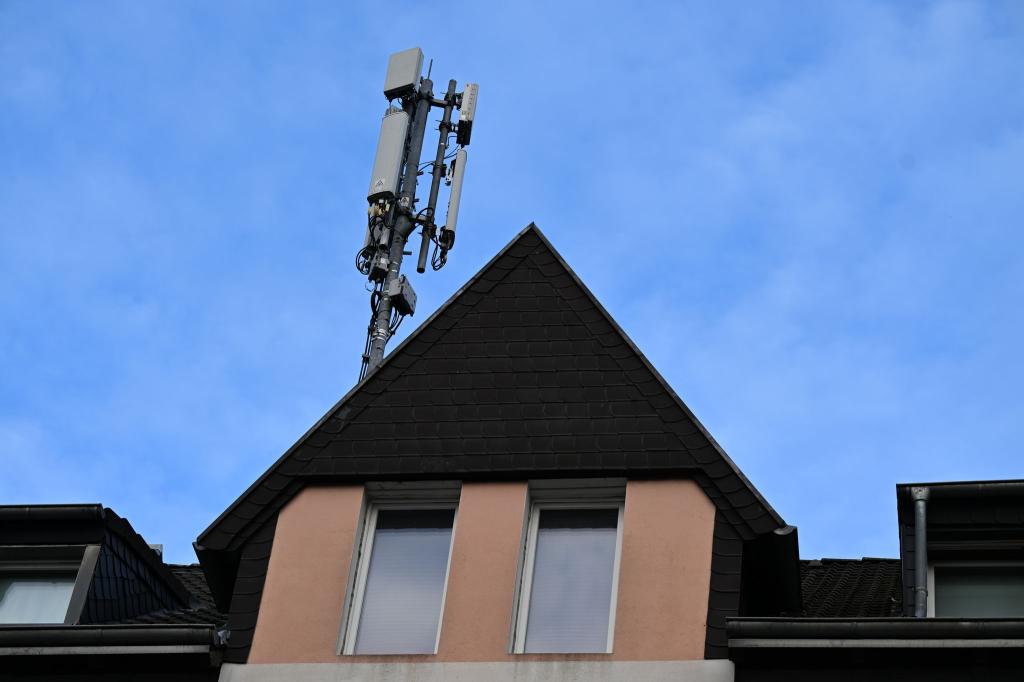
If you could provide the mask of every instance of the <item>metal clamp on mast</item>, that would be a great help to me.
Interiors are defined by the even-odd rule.
[[[467,84],[462,92],[457,92],[456,80],[450,80],[443,96],[435,100],[432,80],[422,77],[423,54],[419,47],[391,54],[383,91],[389,103],[382,122],[368,193],[368,219],[363,246],[356,256],[356,266],[371,284],[371,315],[360,371],[360,380],[382,362],[386,345],[404,318],[415,313],[416,295],[409,281],[400,271],[408,239],[418,225],[422,230],[416,271],[423,274],[432,243],[431,266],[436,272],[446,264],[448,253],[454,246],[459,204],[467,157],[466,147],[470,141],[478,93],[477,84]],[[429,113],[435,107],[443,110],[434,160],[421,166],[420,160]],[[442,179],[451,187],[445,223],[439,229],[435,221],[436,207]],[[426,207],[417,210],[417,178],[430,166],[431,183]],[[451,120],[456,108],[459,112],[457,123]]]

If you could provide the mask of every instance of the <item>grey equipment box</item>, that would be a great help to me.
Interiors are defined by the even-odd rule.
[[[423,52],[418,46],[404,51],[392,54],[389,59],[388,67],[383,91],[386,98],[390,100],[414,92],[418,89],[423,61]]]
[[[387,293],[391,298],[392,305],[397,312],[402,315],[414,315],[416,304],[416,295],[411,284],[405,276],[401,275],[397,280],[391,280]]]
[[[409,115],[403,110],[391,108],[383,118],[379,140],[370,181],[367,199],[371,203],[381,199],[393,199],[397,191],[405,149],[406,138],[409,126]]]

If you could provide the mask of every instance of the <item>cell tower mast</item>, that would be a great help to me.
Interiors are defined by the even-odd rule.
[[[439,98],[435,98],[430,77],[422,78],[423,53],[418,47],[390,55],[383,93],[390,103],[383,118],[368,194],[368,222],[363,245],[356,257],[356,267],[371,283],[371,316],[360,372],[360,380],[382,362],[386,345],[405,316],[415,314],[416,295],[408,280],[400,271],[408,239],[418,225],[422,228],[416,272],[424,273],[428,253],[433,243],[432,270],[440,270],[447,261],[447,253],[454,247],[459,203],[467,157],[478,92],[478,84],[467,84],[462,92],[456,92],[456,80],[449,80],[446,92]],[[443,110],[435,159],[421,166],[420,160],[429,114],[434,106]],[[451,189],[445,223],[439,230],[435,221],[435,209],[443,176]],[[431,168],[431,183],[426,207],[417,210],[417,180],[427,167]],[[454,109],[459,109],[458,121],[452,122]]]

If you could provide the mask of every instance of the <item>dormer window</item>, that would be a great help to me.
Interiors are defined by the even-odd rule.
[[[1018,618],[1024,616],[1024,563],[990,562],[937,562],[932,564],[929,577],[929,615],[937,617],[966,618]]]
[[[78,621],[99,548],[78,546],[0,546],[0,624],[69,624]]]

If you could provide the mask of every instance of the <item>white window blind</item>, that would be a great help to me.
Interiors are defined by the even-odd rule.
[[[0,623],[18,624],[37,623],[64,623],[75,581],[75,575],[4,576],[0,573]]]
[[[579,653],[608,651],[610,613],[614,594],[615,570],[619,508],[581,509],[539,508],[534,511],[537,515],[529,590],[529,600],[525,639],[522,651],[526,653]]]
[[[451,509],[378,509],[369,545],[370,557],[366,574],[353,654],[434,653],[436,645],[445,585],[455,511]]]

